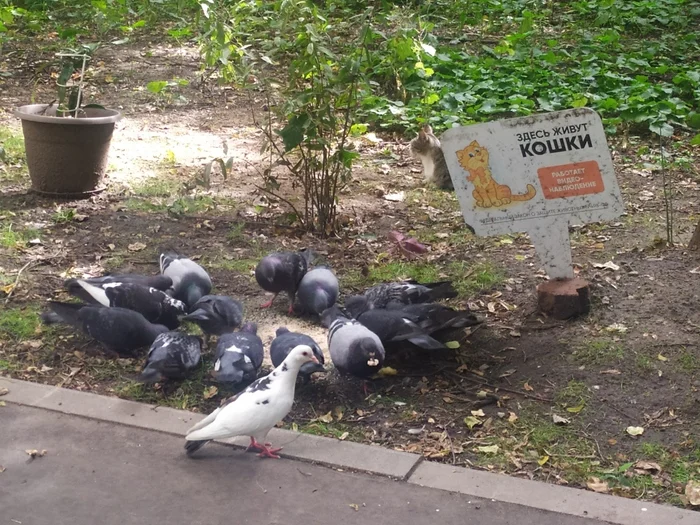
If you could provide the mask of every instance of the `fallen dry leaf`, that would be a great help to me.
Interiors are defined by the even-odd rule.
[[[644,429],[645,428],[641,427],[630,426],[626,428],[627,435],[628,434],[632,436],[638,436],[643,434],[644,433]]]
[[[477,418],[473,416],[468,416],[464,418],[464,422],[467,427],[471,430],[474,427],[482,424],[482,421]]]
[[[6,402],[4,401],[0,401],[0,407],[4,407],[6,406]]]
[[[685,488],[685,495],[690,505],[696,506],[700,506],[700,481],[694,480],[689,480]]]
[[[584,404],[581,405],[573,407],[567,407],[566,410],[567,412],[572,413],[578,413],[582,411],[585,406]]]
[[[591,490],[598,493],[609,493],[609,487],[607,482],[603,481],[596,477],[591,477],[587,482],[587,487]]]
[[[356,511],[359,511],[359,505],[355,504],[350,504],[348,505]]]
[[[619,370],[615,369],[607,369],[609,370],[604,370],[600,372],[601,374],[612,375],[620,375],[623,373]]]
[[[45,449],[40,451],[36,449],[28,449],[24,451],[32,458],[45,456],[47,452]]]
[[[660,465],[657,463],[643,460],[639,460],[634,464],[633,468],[639,473],[643,473],[656,474],[660,473],[662,469]]]
[[[391,202],[400,202],[404,201],[405,197],[405,193],[404,191],[400,191],[400,192],[389,194],[384,195],[384,199]]]
[[[609,261],[605,263],[595,263],[593,264],[594,268],[604,269],[608,269],[614,271],[620,270],[620,266],[619,266],[611,261]]]
[[[560,416],[556,414],[553,414],[552,418],[554,424],[565,425],[570,423],[570,420],[566,418]]]
[[[485,414],[482,409],[478,409],[480,410],[472,411],[471,412],[472,416],[479,417],[485,417]]]
[[[548,455],[544,455],[538,460],[538,464],[541,466],[543,466],[548,461],[550,457]]]
[[[513,423],[519,419],[517,415],[513,412],[511,412],[509,413],[508,422]]]
[[[605,328],[606,331],[616,333],[625,333],[629,330],[628,329],[624,324],[620,323],[613,323]]]
[[[657,357],[658,360],[663,362],[667,362],[668,360],[668,358],[664,356],[660,353],[659,353]]]
[[[523,386],[524,390],[529,391],[534,391],[534,389],[527,381]]]
[[[129,251],[134,251],[134,252],[143,250],[147,247],[146,244],[139,242],[135,242],[137,243],[129,244],[128,247],[127,247]]]
[[[488,454],[494,454],[498,453],[499,449],[499,445],[492,445],[488,446],[480,446],[476,449],[480,452]]]
[[[349,432],[345,431],[347,432],[343,432],[338,438],[340,440],[345,440],[349,436]]]
[[[0,388],[0,396],[1,396],[5,395],[9,393],[9,389],[4,387]]]
[[[218,391],[218,389],[216,386],[212,385],[204,390],[203,395],[204,399],[210,399],[217,395]]]
[[[7,469],[1,465],[0,466],[0,473],[2,473]]]
[[[330,411],[325,414],[321,416],[320,416],[316,419],[324,423],[329,423],[333,422],[333,417]]]
[[[397,370],[391,367],[382,367],[377,373],[379,376],[383,377],[394,376],[398,374]]]

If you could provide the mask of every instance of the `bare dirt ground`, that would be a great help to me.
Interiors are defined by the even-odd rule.
[[[0,371],[13,377],[202,411],[211,410],[228,392],[209,379],[210,355],[198,376],[179,384],[148,388],[136,382],[142,360],[106,358],[95,343],[66,329],[41,327],[36,314],[48,298],[63,298],[64,278],[115,270],[155,273],[160,247],[171,246],[195,258],[211,272],[216,292],[240,298],[267,345],[279,325],[311,334],[325,348],[325,331],[314,320],[286,316],[283,297],[271,311],[256,308],[266,298],[250,275],[258,258],[272,250],[312,246],[334,267],[347,294],[378,281],[405,277],[454,278],[462,293],[451,305],[471,308],[486,321],[476,329],[448,335],[460,348],[444,354],[396,353],[388,363],[398,374],[377,380],[366,398],[357,382],[340,379],[332,370],[298,391],[297,402],[285,425],[304,431],[421,453],[431,460],[471,466],[634,497],[682,504],[684,484],[700,475],[700,257],[684,248],[699,218],[700,164],[678,141],[668,145],[669,157],[664,160],[675,191],[675,246],[666,246],[663,194],[658,145],[632,139],[629,144],[610,143],[628,212],[615,223],[571,227],[575,271],[592,284],[593,308],[587,317],[563,322],[538,315],[534,287],[546,279],[526,234],[476,239],[464,229],[457,202],[451,193],[421,187],[419,165],[407,156],[406,141],[384,136],[381,143],[357,139],[362,160],[339,203],[348,225],[338,237],[324,240],[304,234],[284,218],[285,206],[260,192],[260,137],[250,112],[263,107],[262,97],[198,82],[197,49],[177,48],[145,41],[98,51],[89,80],[92,100],[123,111],[112,145],[106,191],[85,201],[54,202],[29,193],[26,166],[21,160],[0,166],[0,298],[5,304],[0,320]],[[46,57],[29,44],[11,48],[0,60],[0,128],[21,133],[10,109],[30,101],[33,71]],[[430,252],[409,262],[393,251],[387,235],[392,229],[411,234],[430,247]],[[234,171],[226,181],[217,175],[210,189],[193,183],[207,161],[232,155]],[[158,97],[144,88],[148,81],[185,78],[191,82]],[[50,85],[41,78],[36,88],[36,102],[52,100]],[[642,436],[630,436],[627,427],[643,427]],[[386,200],[385,195],[403,192],[403,201]]]

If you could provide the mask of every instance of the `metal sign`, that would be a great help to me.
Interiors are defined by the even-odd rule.
[[[587,108],[581,108],[449,129],[440,138],[445,157],[465,221],[472,226],[477,234],[484,236],[524,231],[528,233],[550,278],[573,278],[573,273],[568,226],[573,221],[580,224],[614,219],[623,213],[624,207],[601,120],[597,113]]]

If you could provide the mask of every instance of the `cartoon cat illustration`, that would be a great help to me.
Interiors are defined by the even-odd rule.
[[[489,168],[489,152],[475,140],[466,147],[456,152],[459,163],[470,174],[466,179],[474,184],[473,194],[477,206],[487,208],[507,205],[514,201],[525,201],[530,200],[537,194],[534,185],[527,184],[527,192],[523,194],[513,194],[509,186],[497,183],[494,179]]]

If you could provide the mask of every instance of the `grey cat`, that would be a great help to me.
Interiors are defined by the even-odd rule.
[[[410,143],[410,150],[413,156],[421,161],[423,166],[423,172],[426,182],[431,182],[442,189],[453,190],[453,185],[439,140],[433,133],[431,126],[425,125],[419,132],[417,136]]]
[[[422,162],[423,168],[423,172],[426,182],[432,182],[441,189],[450,190],[454,190],[453,185],[439,139],[433,134],[431,126],[425,125],[419,132],[417,136],[410,143],[410,150],[413,156],[417,158]],[[471,233],[475,235],[475,231],[471,225],[464,224]]]

